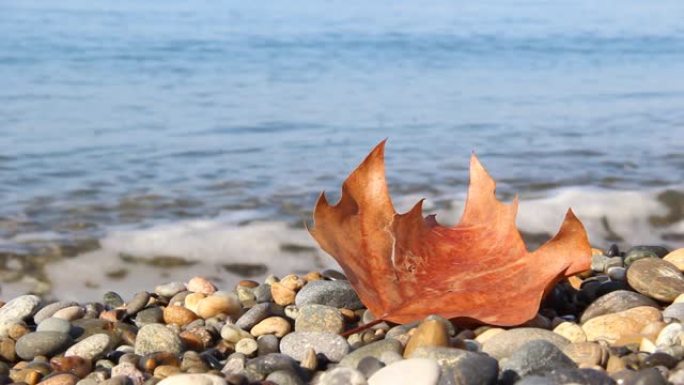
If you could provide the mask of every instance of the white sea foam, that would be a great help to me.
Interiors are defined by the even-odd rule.
[[[175,280],[186,280],[195,275],[209,276],[227,290],[242,277],[225,269],[224,264],[265,265],[268,274],[283,275],[292,272],[300,272],[337,266],[333,259],[318,248],[306,230],[277,221],[255,221],[244,224],[250,213],[235,212],[223,216],[165,223],[142,229],[113,228],[100,241],[102,248],[47,266],[47,274],[54,287],[53,295],[60,298],[98,299],[104,291],[113,290],[128,296],[139,290],[148,290],[160,283]],[[657,199],[658,191],[613,191],[584,188],[565,188],[542,197],[521,197],[518,224],[522,232],[555,234],[567,209],[571,207],[587,228],[593,246],[605,247],[621,238],[617,243],[623,248],[638,244],[664,244],[671,248],[684,247],[684,242],[663,239],[663,234],[684,234],[684,222],[683,218],[661,227],[653,226],[650,220],[651,216],[664,216],[668,209]],[[139,261],[161,256],[182,258],[194,263],[186,266],[161,268],[143,263],[127,262],[122,256],[132,256]],[[456,223],[461,214],[464,198],[457,198],[449,209],[437,210],[439,223]],[[408,209],[417,199],[400,200],[398,207]],[[426,213],[432,212],[431,202],[426,202]],[[258,274],[254,279],[261,279],[266,274]],[[5,286],[4,292],[12,291],[11,287]]]

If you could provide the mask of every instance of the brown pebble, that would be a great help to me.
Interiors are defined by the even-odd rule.
[[[296,293],[295,291],[285,286],[278,282],[274,282],[276,283],[271,284],[271,294],[274,302],[279,305],[284,306],[290,305],[294,303],[295,299]]]
[[[167,306],[163,311],[163,319],[166,324],[175,324],[180,326],[184,326],[190,323],[199,318],[194,312],[182,306]]]
[[[684,248],[680,248],[673,251],[672,251],[664,257],[663,256],[663,260],[673,264],[674,265],[681,271],[684,272]]]
[[[46,379],[38,383],[38,385],[74,385],[80,380],[76,375],[69,373],[58,373],[60,374],[53,375]]]
[[[16,360],[15,341],[10,338],[4,338],[0,340],[0,357],[6,361],[10,362],[14,362]]]
[[[30,333],[30,329],[25,325],[21,323],[16,323],[12,325],[11,325],[8,330],[8,336],[14,340],[16,341],[23,336],[29,333]]]
[[[307,369],[312,370],[312,371],[316,369],[318,365],[318,362],[315,350],[311,347],[309,347],[306,352],[300,364],[301,367]]]
[[[278,337],[283,337],[291,331],[291,326],[289,322],[285,319],[281,317],[276,316],[272,316],[265,319],[256,324],[250,331],[251,334],[256,337],[263,335],[272,334],[276,335]]]
[[[350,322],[348,323],[354,322],[359,319],[357,315],[353,310],[345,308],[340,308],[337,310],[339,310],[345,320],[345,322]]]
[[[201,293],[191,293],[184,297],[184,303],[185,307],[192,311],[196,314],[198,313],[197,310],[200,301],[206,297],[207,296]]]
[[[625,361],[621,358],[617,356],[613,355],[610,355],[607,362],[606,367],[606,371],[610,374],[626,369],[626,365]]]
[[[425,320],[418,326],[413,334],[408,341],[404,353],[404,357],[409,358],[415,349],[422,347],[445,347],[449,345],[448,330],[442,321],[438,320]]]
[[[92,365],[91,361],[78,356],[71,356],[67,357],[55,357],[50,360],[50,365],[54,371],[71,373],[75,375],[80,378],[83,378],[90,373],[92,369]]]
[[[139,367],[146,371],[150,372],[155,370],[159,366],[172,366],[177,367],[180,365],[180,361],[176,355],[172,353],[168,352],[158,352],[154,353],[147,354],[140,358],[140,362]]]
[[[304,280],[308,282],[315,281],[323,279],[322,274],[321,276],[320,272],[315,271],[311,271],[304,276],[303,277]]]
[[[105,320],[112,322],[117,322],[123,319],[127,314],[125,309],[111,309],[113,310],[109,310],[101,312],[99,318]]]
[[[15,382],[23,382],[29,385],[35,385],[40,381],[43,376],[41,372],[36,369],[28,367],[14,371],[10,371],[10,378]]]
[[[281,279],[279,283],[287,288],[296,292],[297,291],[303,287],[305,283],[304,279],[294,274],[289,274]]]
[[[204,298],[199,301],[197,308],[197,315],[204,319],[212,318],[220,314],[229,315],[234,315],[239,313],[241,309],[240,303],[236,295],[229,293],[231,294],[221,295],[215,294]]]
[[[154,369],[153,376],[157,378],[162,379],[166,378],[175,374],[181,373],[181,371],[179,367],[171,365],[162,365],[158,366]]]
[[[240,286],[250,288],[254,288],[260,285],[259,284],[259,283],[253,280],[240,280],[242,281],[238,282],[237,286]]]
[[[631,338],[631,336],[637,335],[645,326],[652,322],[659,321],[663,318],[659,309],[647,306],[641,306],[614,313],[598,316],[587,321],[581,326],[586,334],[587,340],[592,341],[604,340],[611,344],[615,343],[616,341]]]

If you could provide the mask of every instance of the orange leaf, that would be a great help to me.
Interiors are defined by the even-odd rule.
[[[431,314],[438,314],[446,318],[504,326],[518,325],[531,319],[536,315],[543,295],[562,278],[587,270],[590,265],[591,250],[584,227],[570,209],[556,236],[533,253],[528,251],[515,224],[518,203],[517,198],[510,205],[499,202],[495,196],[495,182],[473,154],[470,163],[470,182],[465,209],[460,221],[455,227],[445,227],[438,224],[433,216],[422,217],[422,200],[406,213],[400,214],[394,210],[385,179],[383,140],[345,180],[340,201],[334,205],[329,204],[322,193],[313,212],[314,224],[311,233],[321,247],[338,261],[364,304],[377,318],[399,323],[405,323],[421,319]]]

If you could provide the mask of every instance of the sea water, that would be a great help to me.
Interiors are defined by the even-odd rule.
[[[0,1],[0,249],[4,270],[27,272],[7,276],[4,292],[35,289],[36,280],[25,261],[44,261],[40,274],[58,296],[77,296],[113,288],[124,292],[155,283],[199,273],[233,281],[239,277],[334,267],[335,262],[317,248],[304,229],[317,195],[326,190],[334,201],[343,180],[375,144],[387,137],[387,171],[394,202],[403,211],[420,198],[427,198],[426,213],[437,213],[441,223],[456,224],[465,197],[468,159],[473,150],[498,182],[498,195],[506,201],[520,194],[519,226],[534,246],[555,232],[570,205],[584,223],[595,246],[661,244],[671,248],[684,246],[684,8],[682,1],[429,1],[425,2],[367,1],[102,1],[70,0],[58,1]]]

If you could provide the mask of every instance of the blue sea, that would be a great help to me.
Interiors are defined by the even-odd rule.
[[[449,1],[201,1],[0,0],[0,277],[6,292],[43,291],[66,297],[89,295],[113,287],[125,292],[143,284],[204,274],[229,282],[242,276],[259,276],[335,266],[303,230],[318,194],[325,189],[334,199],[344,178],[380,140],[387,138],[387,170],[393,196],[401,210],[422,197],[444,223],[456,223],[466,193],[468,156],[474,151],[498,182],[500,198],[522,197],[519,226],[533,243],[555,232],[567,207],[572,206],[585,224],[596,247],[662,244],[671,248],[684,247],[684,1],[500,0],[481,2]],[[189,262],[180,268],[159,267],[160,256]]]

